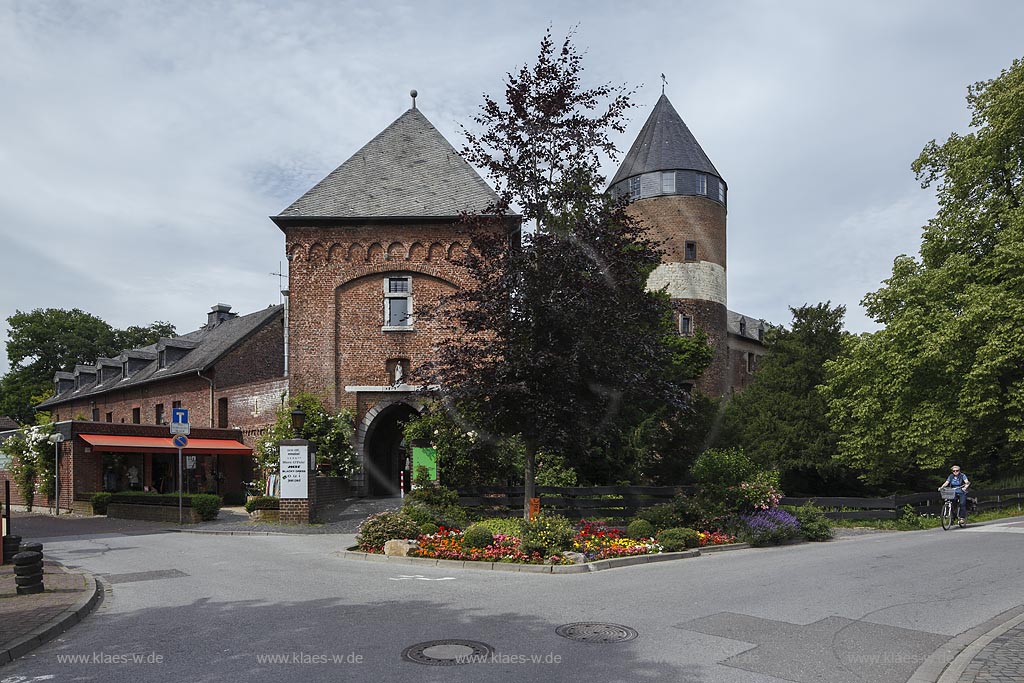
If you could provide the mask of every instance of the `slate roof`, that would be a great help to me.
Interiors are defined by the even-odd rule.
[[[0,431],[7,430],[14,430],[19,428],[19,424],[11,418],[4,416],[0,416]]]
[[[692,170],[706,173],[722,178],[695,138],[665,95],[662,94],[611,182],[610,187],[633,176],[649,172],[673,170]]]
[[[83,385],[78,389],[70,389],[41,403],[38,407],[43,408],[90,396],[164,380],[169,378],[208,370],[222,357],[247,338],[271,322],[283,316],[283,305],[275,305],[254,313],[225,320],[212,327],[206,326],[195,331],[176,337],[172,341],[184,340],[195,343],[194,348],[177,361],[168,363],[168,367],[160,370],[158,358],[158,343],[133,350],[126,350],[122,353],[140,351],[147,355],[152,354],[153,360],[146,366],[138,369],[127,378],[113,377],[102,383],[92,382]],[[97,359],[98,363],[108,359]],[[119,367],[121,362],[114,359]]]
[[[351,157],[273,219],[279,224],[295,218],[345,218],[455,217],[465,210],[476,214],[497,201],[497,195],[418,109],[412,107]]]
[[[761,319],[745,315],[729,310],[727,313],[727,328],[729,333],[737,336],[741,336],[754,341],[761,341],[759,338],[759,328],[763,329],[767,329],[767,324]],[[740,324],[741,320],[746,320],[745,334],[741,334],[741,329]]]

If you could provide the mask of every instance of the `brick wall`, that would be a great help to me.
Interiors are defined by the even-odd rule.
[[[627,210],[646,225],[652,237],[662,242],[665,262],[685,262],[685,241],[696,241],[697,261],[707,261],[727,268],[726,239],[726,208],[718,202],[697,196],[685,196],[672,195],[642,199],[631,204]]]
[[[340,477],[315,477],[311,479],[311,483],[315,490],[315,497],[318,511],[326,506],[335,504],[340,502],[351,495],[351,488],[347,479]]]
[[[240,385],[280,378],[284,375],[284,351],[283,314],[273,318],[265,325],[217,361],[212,373],[218,390],[229,389]]]
[[[759,367],[766,350],[762,343],[730,333],[728,340],[729,366],[729,393],[739,393],[752,383],[756,371]],[[754,358],[751,366],[750,356]]]
[[[445,337],[438,324],[416,319],[412,331],[384,331],[384,279],[390,275],[410,275],[414,310],[435,305],[441,296],[471,284],[460,260],[470,246],[470,237],[462,226],[452,221],[418,222],[414,221],[294,227],[286,228],[286,252],[289,258],[290,318],[289,372],[292,391],[324,392],[334,408],[356,408],[356,396],[345,391],[345,386],[382,386],[390,384],[389,370],[400,359],[405,370],[414,372],[423,361],[433,356],[433,350]]]

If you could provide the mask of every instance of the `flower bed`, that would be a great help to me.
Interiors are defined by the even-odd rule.
[[[463,540],[463,531],[443,528],[436,533],[418,536],[418,547],[409,551],[409,556],[427,558],[452,560],[533,564],[573,564],[574,560],[561,553],[546,557],[540,552],[527,553],[522,550],[520,538],[512,535],[495,534],[491,544],[481,548],[466,547]],[[597,523],[582,521],[577,528],[573,543],[572,552],[583,554],[588,562],[613,558],[662,553],[664,549],[653,538],[635,539],[625,537],[622,530]],[[735,537],[717,531],[708,533],[699,533],[701,546],[735,543]]]

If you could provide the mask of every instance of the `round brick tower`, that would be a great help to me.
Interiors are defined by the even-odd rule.
[[[666,96],[662,94],[610,184],[610,190],[615,197],[627,196],[631,202],[629,211],[645,223],[652,238],[661,243],[664,252],[663,263],[649,276],[648,287],[652,290],[666,289],[670,295],[681,334],[693,334],[697,329],[706,333],[714,350],[712,365],[695,383],[706,394],[723,397],[728,391],[728,325],[726,259],[726,229],[727,185]]]

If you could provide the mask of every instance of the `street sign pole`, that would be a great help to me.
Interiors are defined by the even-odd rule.
[[[189,413],[188,409],[178,408],[172,409],[172,420],[169,426],[174,444],[178,449],[178,482],[179,504],[179,525],[183,524],[183,505],[182,501],[183,491],[183,482],[182,449],[187,443],[187,437],[190,433]]]
[[[183,483],[182,458],[182,449],[178,447],[178,477],[179,511],[179,525],[183,525],[183,499],[182,495]]]

